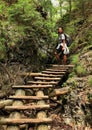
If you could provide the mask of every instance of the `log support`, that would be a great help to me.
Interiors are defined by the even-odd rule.
[[[40,110],[37,114],[37,118],[39,119],[43,119],[48,117],[47,116],[46,112],[41,110],[41,112]],[[49,130],[48,127],[48,125],[46,124],[39,124],[41,125],[37,125],[36,130]],[[39,100],[37,103],[37,104],[42,105],[46,105],[45,101],[43,100]],[[39,91],[35,94],[38,96],[41,95],[39,96],[44,96],[44,95],[43,91]]]
[[[16,112],[13,112],[10,114],[9,119],[17,119],[15,118],[20,119],[21,118],[21,114],[20,113],[15,111]],[[10,124],[12,125],[7,126],[7,129],[5,130],[20,130],[20,129],[19,125],[15,125],[17,126]],[[25,95],[25,91],[20,89],[18,89],[15,94],[17,96],[21,96],[19,95],[24,96]],[[14,101],[12,106],[21,105],[19,106],[23,105],[23,102],[21,101],[17,101],[19,100],[15,101],[17,100]]]

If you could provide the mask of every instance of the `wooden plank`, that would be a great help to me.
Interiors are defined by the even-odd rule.
[[[61,72],[51,71],[42,71],[42,73],[51,74],[65,74],[65,72]]]
[[[71,68],[75,66],[70,64],[68,65],[54,65],[56,64],[52,65],[52,67],[61,67],[66,68],[68,67]]]
[[[33,110],[37,109],[36,110],[42,109],[46,109],[50,108],[50,105],[37,105],[25,106],[21,105],[23,106],[6,106],[5,109],[8,110],[28,110],[35,109]]]
[[[57,75],[44,74],[42,73],[33,73],[29,72],[31,73],[24,72],[23,73],[19,73],[19,75],[30,76],[34,76],[32,77],[37,76],[47,76],[45,77],[49,76],[47,77],[52,76],[53,76],[53,77]],[[58,75],[56,76],[60,76],[62,75]]]
[[[51,77],[62,77],[62,75],[58,75],[48,74],[43,74],[45,73],[38,75],[38,76]]]
[[[29,119],[31,118],[27,119],[29,118],[25,119],[27,118],[23,119],[9,119],[8,118],[0,120],[0,124],[3,125],[10,124],[11,125],[15,125],[28,124],[34,124],[47,123],[51,123],[52,121],[53,120],[49,118],[35,119]]]
[[[32,76],[33,77],[38,76],[51,77],[62,77],[62,75],[57,75],[49,74],[37,73],[30,73],[24,72],[19,74],[19,75],[23,76],[21,75],[26,76]]]
[[[37,81],[28,81],[27,83],[31,84],[35,84],[46,85],[55,85],[59,82],[54,81],[56,82],[53,81],[49,82]],[[44,88],[45,88],[45,87],[44,86]],[[47,87],[46,86],[46,88],[47,88]]]
[[[24,73],[19,73],[19,75],[30,76],[38,76],[42,74],[40,73],[28,72],[22,72]]]
[[[50,85],[46,84],[48,85],[38,85],[34,84],[36,85],[24,85],[12,86],[12,88],[19,88],[24,89],[37,88],[52,88],[54,86]]]
[[[55,89],[48,95],[51,97],[61,95],[65,94],[69,92],[69,87],[63,87],[65,88]]]
[[[42,77],[35,77],[35,79],[40,80],[53,81],[51,80],[56,81],[58,81],[62,78],[54,78]]]
[[[47,99],[50,97],[48,96],[10,96],[9,99],[12,99],[21,100],[19,99],[24,100],[29,100],[27,99],[31,100],[34,100]]]
[[[66,69],[65,69],[61,68],[63,69],[57,68],[50,68],[46,69],[46,71],[50,71],[61,72],[66,72],[68,70]]]
[[[37,75],[33,74],[35,75],[32,77],[38,76],[51,77],[62,77],[62,75],[60,75],[48,74],[41,73]]]

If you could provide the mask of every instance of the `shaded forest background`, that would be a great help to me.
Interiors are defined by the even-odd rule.
[[[0,61],[2,62],[9,63],[13,61],[15,62],[19,62],[25,64],[33,64],[38,65],[43,64],[41,65],[48,63],[48,59],[51,59],[51,62],[54,62],[55,59],[52,57],[54,57],[53,52],[56,44],[57,38],[57,30],[59,26],[63,26],[64,27],[66,32],[72,37],[73,41],[78,34],[80,30],[79,30],[81,26],[85,22],[87,22],[87,18],[90,18],[89,13],[91,16],[91,2],[88,0],[77,0],[79,1],[72,0],[68,0],[62,1],[64,0],[58,0],[58,6],[54,6],[52,2],[49,0],[24,0],[26,1],[20,0],[0,0]],[[82,40],[79,42],[83,42],[86,38],[86,40],[89,40],[91,32],[90,31],[85,35],[89,35],[84,39],[80,39]],[[72,44],[72,45],[76,46],[76,44]],[[71,48],[74,49],[73,47]]]

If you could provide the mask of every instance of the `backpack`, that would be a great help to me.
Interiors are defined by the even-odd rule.
[[[71,37],[67,34],[63,34],[65,35],[65,39],[68,47],[71,45],[72,41]]]

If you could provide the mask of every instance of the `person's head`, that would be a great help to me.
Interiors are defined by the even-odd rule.
[[[58,33],[63,33],[63,28],[61,27],[58,28]]]

